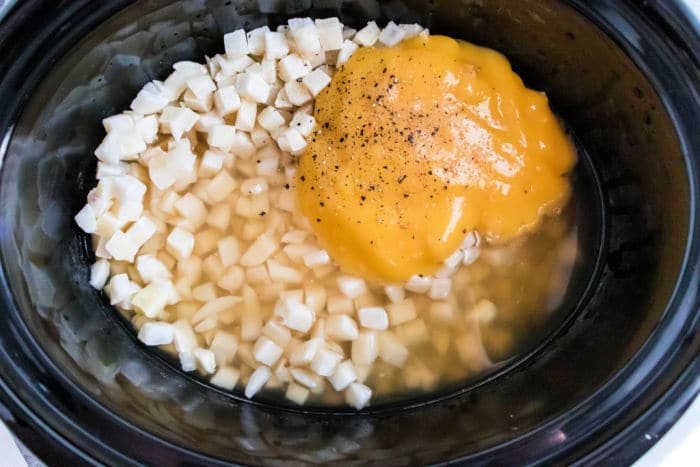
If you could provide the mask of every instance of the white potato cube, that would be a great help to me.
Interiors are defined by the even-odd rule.
[[[157,226],[151,219],[144,215],[143,215],[126,231],[125,235],[139,248],[149,240],[157,231]]]
[[[235,86],[237,91],[240,96],[252,102],[259,103],[264,103],[268,100],[271,89],[270,84],[266,82],[260,74],[245,72],[247,73],[242,73],[237,76]]]
[[[431,287],[428,294],[431,299],[435,300],[439,300],[447,298],[450,292],[452,282],[450,278],[434,278],[431,283]]]
[[[149,254],[141,255],[136,258],[136,267],[141,278],[145,283],[149,283],[156,279],[170,279],[171,274],[164,264],[154,256]]]
[[[269,134],[266,130],[259,126],[255,126],[253,130],[250,133],[250,137],[252,142],[256,148],[260,148],[269,144],[273,141],[272,140]],[[276,107],[280,107],[276,104],[275,105]]]
[[[454,311],[453,306],[448,302],[440,301],[436,301],[431,303],[429,310],[430,315],[433,320],[440,322],[449,322],[453,319],[454,315]]]
[[[320,313],[326,305],[326,289],[321,284],[314,282],[307,282],[304,288],[305,304],[313,309],[316,314]]]
[[[327,377],[331,376],[342,359],[342,355],[327,348],[320,348],[316,353],[310,365],[311,369],[318,375]]]
[[[316,124],[314,117],[304,112],[298,112],[294,114],[294,115],[289,125],[291,129],[292,128],[296,130],[303,136],[307,138],[310,136]]]
[[[246,34],[246,36],[248,39],[248,48],[250,55],[257,55],[259,56],[265,53],[265,34],[270,32],[270,28],[266,26],[259,27],[261,28],[254,29]]]
[[[417,318],[417,314],[414,301],[409,298],[402,301],[388,305],[387,310],[388,315],[391,326],[396,326]]]
[[[354,310],[353,300],[343,295],[335,295],[327,298],[327,309],[329,314],[351,314]]]
[[[231,215],[231,209],[229,205],[225,203],[217,204],[217,205],[210,209],[207,218],[205,222],[209,225],[216,228],[221,231],[226,230],[229,224]]]
[[[306,140],[300,132],[293,128],[287,128],[281,133],[277,139],[277,143],[282,151],[290,152],[294,154],[298,154],[307,146]]]
[[[158,129],[159,125],[157,117],[154,115],[150,115],[140,118],[134,120],[134,128],[139,135],[143,140],[146,144],[151,144],[155,142],[157,138]]]
[[[188,88],[196,98],[202,100],[208,98],[216,89],[216,85],[212,79],[207,75],[201,75],[189,79],[186,83]]]
[[[279,32],[265,32],[265,59],[283,59],[289,52],[289,47],[285,35]]]
[[[395,332],[397,336],[405,345],[410,346],[416,345],[425,342],[430,338],[424,320],[420,319],[414,319],[396,328]]]
[[[151,346],[167,345],[173,342],[173,328],[170,323],[158,322],[145,322],[139,331],[138,335],[138,339],[146,345]]]
[[[368,386],[356,382],[351,384],[345,391],[345,399],[346,403],[359,410],[367,406],[372,395],[372,391]]]
[[[133,130],[134,126],[134,119],[130,115],[123,113],[119,114],[113,115],[102,120],[103,126],[106,132],[117,131],[129,131]]]
[[[216,370],[216,365],[215,356],[213,352],[209,350],[200,348],[196,348],[192,352],[195,358],[199,365],[205,373],[210,374],[214,373]]]
[[[291,35],[293,39],[296,51],[303,56],[309,56],[319,54],[323,51],[322,50],[318,32],[314,23],[311,20],[309,23],[299,24],[293,28],[290,24]]]
[[[336,391],[341,391],[347,388],[353,382],[357,381],[357,376],[354,365],[351,360],[346,360],[336,366],[333,374],[328,378],[331,384]]]
[[[368,292],[367,285],[363,279],[350,276],[340,276],[337,280],[338,287],[343,294],[350,299],[354,299]]]
[[[180,139],[184,133],[192,129],[199,118],[199,115],[186,107],[178,107],[168,106],[163,111],[160,118],[160,124],[161,130],[172,134],[175,139]]]
[[[198,173],[199,177],[210,178],[222,169],[224,160],[226,156],[223,152],[212,150],[206,150],[201,159]]]
[[[278,345],[283,348],[287,346],[291,340],[291,334],[290,330],[275,320],[269,320],[265,325],[262,330],[262,334],[270,339]]]
[[[156,113],[160,111],[167,106],[171,99],[166,93],[162,82],[158,81],[151,81],[144,86],[131,103],[130,108],[134,111],[140,114],[145,115]]]
[[[414,275],[410,277],[405,286],[406,290],[417,293],[426,293],[430,290],[432,283],[432,278],[427,276],[419,275]]]
[[[105,249],[111,257],[119,261],[124,261],[133,262],[134,257],[138,250],[138,246],[132,242],[130,238],[120,230],[117,230],[105,244]]]
[[[179,227],[175,227],[168,236],[166,240],[166,250],[177,259],[182,260],[187,259],[191,254],[194,247],[194,237],[190,232]]]
[[[418,36],[422,31],[423,33],[424,28],[418,24],[399,24],[399,26],[404,32],[404,39],[406,39]]]
[[[247,398],[252,398],[268,381],[272,375],[270,368],[266,366],[260,366],[252,373],[245,388],[244,393]]]
[[[315,317],[313,310],[307,305],[288,299],[283,302],[283,316],[282,316],[284,325],[290,329],[302,332],[308,332],[313,324]]]
[[[186,107],[198,112],[208,112],[212,109],[213,103],[213,93],[203,98],[198,98],[188,89],[185,93],[183,97],[183,101]],[[195,126],[196,129],[196,123]]]
[[[351,359],[355,365],[370,365],[377,359],[379,346],[376,333],[372,332],[363,332],[358,334],[358,338],[352,341],[351,352]]]
[[[90,204],[86,204],[78,213],[74,218],[77,225],[86,233],[94,233],[97,227],[97,219],[94,210]]]
[[[241,159],[247,159],[256,152],[256,148],[251,139],[249,134],[245,132],[241,131],[237,131],[235,136],[234,141],[230,149],[230,152],[237,157]]]
[[[218,241],[217,245],[219,256],[224,267],[228,267],[237,263],[241,255],[241,247],[238,238],[234,236],[228,236]]]
[[[480,251],[478,247],[468,248],[463,250],[464,257],[463,258],[463,264],[466,266],[473,264],[478,259],[480,255]]]
[[[303,405],[307,399],[310,393],[308,389],[296,383],[290,383],[287,388],[285,395],[285,399],[286,398],[298,405]]]
[[[221,149],[225,151],[228,151],[234,140],[236,131],[236,127],[229,125],[219,124],[212,126],[207,136],[207,143],[212,147]]]
[[[253,350],[254,356],[256,360],[268,366],[273,366],[282,355],[284,349],[272,340],[265,336],[261,336],[255,343]]]
[[[250,51],[248,44],[248,40],[243,29],[240,29],[224,35],[224,46],[226,55],[230,58],[234,58],[247,55]]]
[[[90,279],[89,284],[94,288],[100,290],[104,287],[107,280],[109,276],[110,271],[109,262],[104,259],[99,259],[91,266],[90,271]]]
[[[240,373],[237,369],[230,367],[223,367],[218,370],[210,379],[211,384],[222,388],[228,390],[234,389],[240,377]]]
[[[285,84],[284,90],[286,94],[287,98],[291,104],[297,106],[301,106],[305,104],[310,101],[312,97],[305,85],[301,83],[294,81],[290,81]]]
[[[175,202],[174,205],[175,210],[186,220],[186,224],[192,227],[193,230],[197,230],[203,225],[207,215],[207,209],[203,202],[197,197],[190,193],[186,193]]]
[[[302,82],[313,96],[317,96],[321,91],[324,88],[331,82],[331,77],[325,72],[322,69],[318,68],[302,78]],[[291,95],[290,100],[291,102]]]
[[[290,54],[279,61],[279,77],[285,82],[293,81],[302,78],[312,71],[310,63],[297,54]]]
[[[405,297],[405,292],[403,286],[399,285],[389,285],[384,288],[385,293],[391,302],[395,303],[403,301]]]
[[[217,203],[221,202],[229,196],[236,188],[236,181],[229,175],[227,171],[222,170],[210,180],[206,187],[206,192],[212,202]]]
[[[258,237],[248,248],[241,258],[240,263],[243,266],[253,266],[264,263],[278,248],[278,244],[271,232],[267,231]]]
[[[363,327],[376,330],[384,330],[388,328],[388,317],[384,308],[380,307],[363,307],[358,310],[358,315],[360,323]]]
[[[243,181],[240,188],[242,193],[249,196],[267,192],[269,188],[269,186],[266,179],[261,177],[257,177],[255,178],[250,178]]]
[[[272,106],[268,106],[259,113],[257,120],[261,127],[262,127],[268,131],[271,132],[282,126],[286,123],[285,119],[279,111]]]
[[[339,52],[337,57],[336,66],[339,67],[346,63],[352,55],[360,47],[356,43],[350,40],[345,40],[342,45]]]
[[[313,338],[306,341],[297,343],[295,346],[293,342],[288,351],[289,360],[292,365],[297,366],[301,366],[308,365],[313,359],[323,343],[323,339],[319,338]]]
[[[232,334],[218,329],[213,337],[209,348],[214,354],[217,365],[222,366],[232,362],[234,359],[238,350],[239,346],[237,338]]]
[[[241,103],[241,105],[236,116],[235,126],[240,130],[245,131],[252,131],[255,126],[257,111],[257,104],[253,101],[245,99]]]
[[[310,389],[313,392],[315,392],[323,387],[323,379],[319,376],[307,370],[302,369],[298,368],[291,368],[290,372],[294,380]]]
[[[318,250],[307,254],[303,256],[304,263],[307,267],[312,268],[323,265],[326,265],[330,263],[330,258],[328,254],[325,250]]]
[[[188,372],[193,371],[197,369],[197,365],[196,360],[192,352],[182,352],[178,354],[181,367],[183,371]]]
[[[241,106],[241,100],[236,87],[232,85],[230,86],[224,86],[219,88],[214,94],[214,103],[219,115],[223,117],[239,110]]]
[[[399,367],[403,366],[408,356],[408,350],[395,335],[388,331],[384,331],[378,335],[379,353],[379,357],[385,362],[393,366]]]
[[[224,119],[217,113],[211,111],[201,115],[198,121],[195,125],[195,129],[199,132],[205,133],[209,133],[215,125],[221,125],[225,124]]]
[[[110,298],[110,304],[114,305],[128,298],[131,293],[130,283],[128,275],[124,273],[120,273],[112,276],[105,288],[106,292]]]
[[[287,94],[286,90],[283,85],[282,87],[277,93],[273,105],[277,108],[281,110],[292,109],[293,105],[290,101]]]
[[[189,322],[181,319],[172,324],[173,330],[173,343],[177,352],[179,353],[186,352],[192,352],[197,346],[197,338]]]
[[[375,21],[371,21],[363,28],[358,31],[353,38],[354,41],[360,45],[367,47],[370,47],[374,45],[378,39],[381,32]]]
[[[332,17],[334,18],[316,19],[315,23],[319,39],[321,46],[324,51],[331,51],[340,49],[343,42],[343,27],[338,18]]]
[[[327,316],[325,330],[327,335],[339,341],[356,340],[358,336],[358,330],[357,325],[351,317],[345,314],[336,314]]]
[[[393,22],[391,20],[382,31],[379,35],[378,40],[379,42],[388,47],[394,46],[404,39],[405,35],[405,31]]]

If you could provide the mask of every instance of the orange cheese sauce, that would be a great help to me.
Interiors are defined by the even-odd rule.
[[[442,36],[409,39],[392,48],[360,48],[334,76],[331,84],[318,95],[315,106],[316,130],[300,159],[297,184],[299,206],[331,257],[347,272],[367,278],[389,281],[402,281],[414,274],[431,274],[460,246],[466,232],[475,229],[491,241],[503,242],[537,228],[543,215],[557,213],[569,199],[571,188],[567,174],[576,162],[575,149],[549,107],[546,95],[526,88],[505,57],[495,51]]]

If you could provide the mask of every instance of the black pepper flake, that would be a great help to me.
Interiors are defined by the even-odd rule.
[[[385,66],[382,72],[382,73],[386,73],[388,70],[387,66],[386,68]]]
[[[261,217],[266,215],[266,212],[265,211],[261,211],[259,214]]]
[[[365,195],[361,195],[361,197],[360,197],[362,201],[365,201],[366,200],[366,196]]]
[[[403,197],[405,199],[409,197],[409,194],[405,193],[404,192]]]
[[[320,218],[316,218],[316,222],[319,223],[321,222],[321,219]]]
[[[407,177],[407,175],[403,174],[405,175],[403,175],[397,179],[397,181],[400,185]]]
[[[302,175],[300,178],[301,181],[304,182],[305,182],[306,178],[305,180],[305,176]]]
[[[286,183],[284,186],[284,188],[288,190],[290,187],[289,183]]]
[[[325,206],[324,202],[321,202],[319,203],[321,207],[324,207]]]

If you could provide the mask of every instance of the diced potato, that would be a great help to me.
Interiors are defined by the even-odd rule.
[[[392,332],[384,331],[378,335],[379,353],[378,351],[379,356],[384,362],[397,367],[403,367],[408,356],[408,350]]]
[[[231,216],[231,208],[229,204],[224,202],[216,205],[209,210],[207,217],[205,220],[206,224],[216,228],[221,231],[224,231],[228,228]]]
[[[423,319],[415,319],[405,323],[397,327],[394,331],[396,335],[404,345],[409,346],[420,344],[429,340],[428,330]]]
[[[353,340],[358,338],[358,330],[357,325],[351,317],[345,314],[337,314],[331,315],[326,319],[326,333],[332,338],[340,341]]]
[[[414,301],[409,298],[400,302],[391,304],[387,306],[387,311],[390,325],[393,327],[417,318],[417,314]]]

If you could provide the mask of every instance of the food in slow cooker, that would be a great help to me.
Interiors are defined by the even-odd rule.
[[[575,259],[576,229],[569,217],[558,215],[572,195],[567,175],[575,163],[575,151],[541,93],[527,89],[498,52],[429,33],[419,25],[388,25],[382,29],[372,22],[356,32],[336,19],[298,18],[276,29],[237,30],[224,36],[225,53],[206,59],[206,64],[177,62],[170,77],[148,83],[132,102],[131,109],[102,121],[107,134],[97,150],[97,183],[75,222],[92,237],[96,258],[89,279],[134,326],[142,343],[176,353],[183,371],[199,371],[224,390],[240,388],[249,399],[265,387],[300,405],[312,398],[323,404],[347,403],[361,410],[374,394],[386,396],[429,390],[478,374],[513,354],[533,323],[543,322],[560,301]]]

